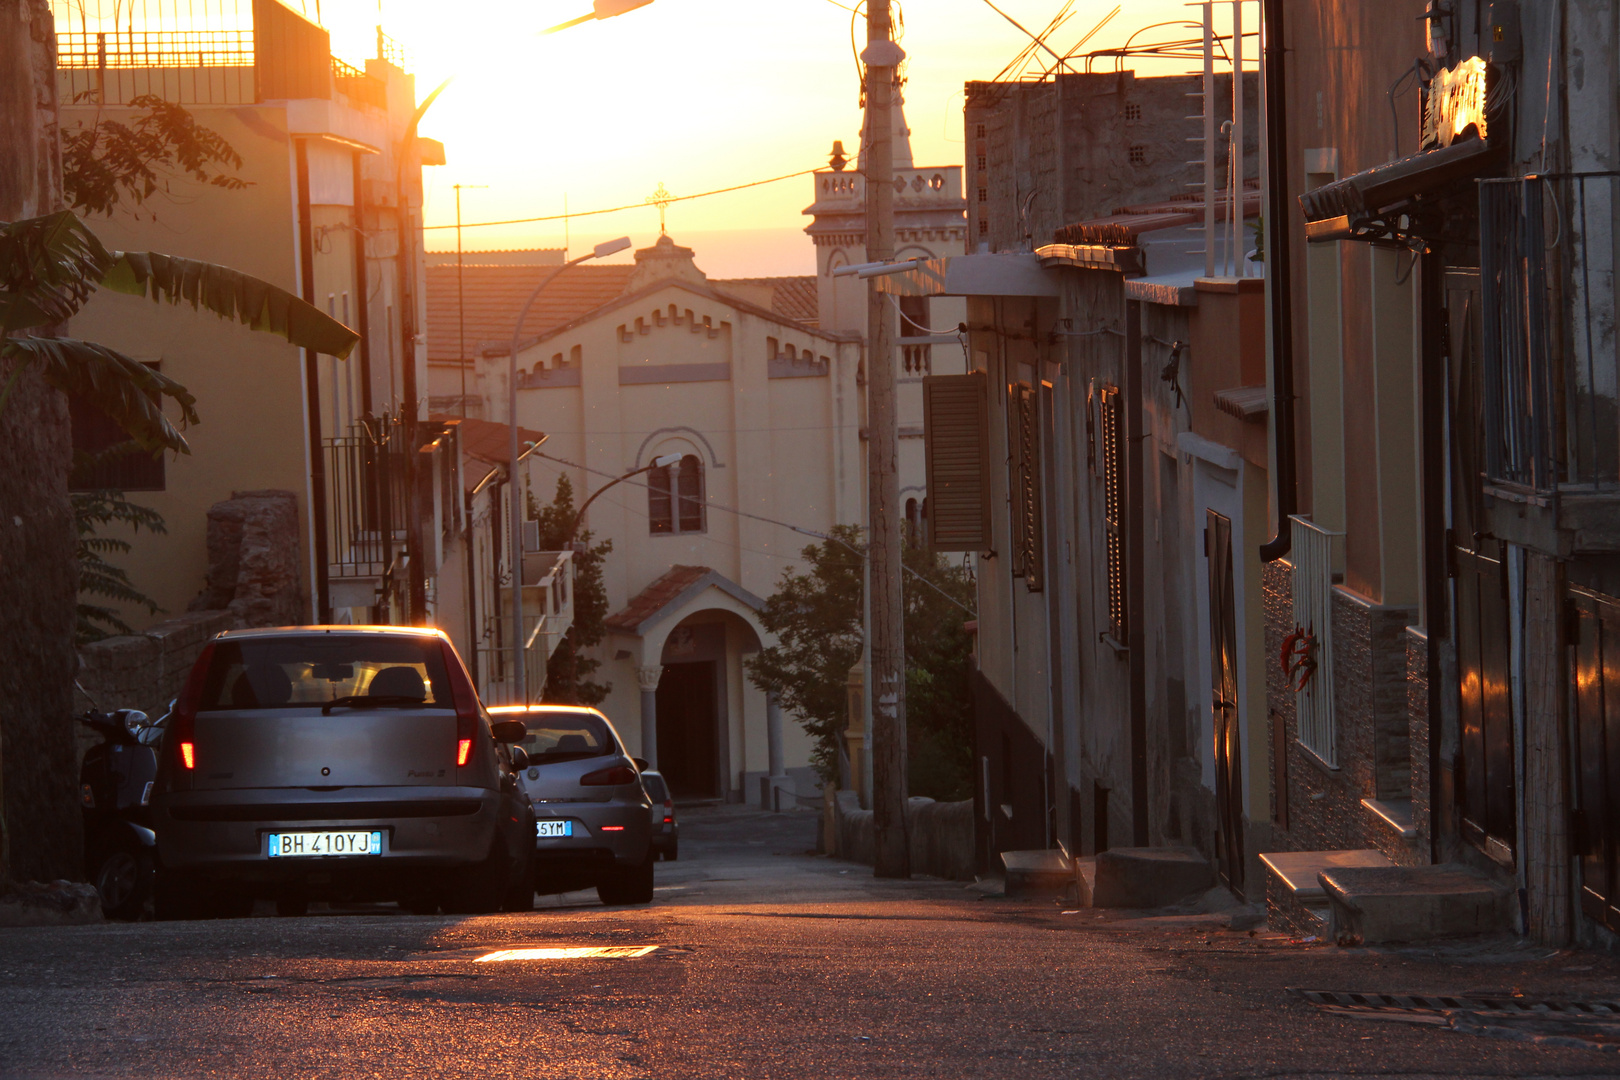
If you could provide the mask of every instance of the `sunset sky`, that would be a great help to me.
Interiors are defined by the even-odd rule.
[[[861,124],[849,9],[829,0],[660,0],[623,16],[540,38],[534,31],[590,10],[588,0],[491,1],[448,21],[446,4],[382,0],[381,22],[409,50],[420,96],[452,72],[458,77],[426,116],[420,131],[446,143],[449,165],[426,170],[428,225],[454,223],[454,183],[488,186],[462,191],[464,221],[477,222],[563,213],[565,193],[570,212],[640,203],[660,185],[680,196],[824,166],[832,140],[841,139],[853,155]],[[918,165],[962,163],[962,85],[967,80],[993,77],[1028,40],[981,0],[913,0],[902,7],[908,64],[905,106]],[[671,235],[697,249],[699,265],[716,277],[814,272],[814,256],[800,211],[811,201],[810,179],[803,178],[673,205],[668,210]],[[325,0],[322,13],[338,56],[359,58],[372,52],[376,8],[363,0]],[[652,207],[571,221],[573,252],[603,239],[629,234],[639,247],[657,236],[658,214]],[[1087,46],[1115,46],[1147,23],[1198,15],[1177,0],[1132,0]],[[467,249],[563,245],[562,222],[466,229]],[[1052,43],[1064,52],[1115,6],[1113,0],[1080,0]],[[1062,0],[997,0],[998,6],[1035,31],[1062,8]],[[431,249],[455,249],[453,228],[428,231]],[[1160,74],[1185,68],[1180,62],[1160,67]],[[854,29],[864,45],[864,19]]]

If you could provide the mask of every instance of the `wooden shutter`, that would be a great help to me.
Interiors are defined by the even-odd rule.
[[[1023,576],[1030,592],[1041,590],[1042,536],[1039,457],[1039,433],[1036,392],[1028,384],[1016,383],[1009,386],[1008,405],[1008,430],[1012,518],[1013,576]]]
[[[1124,502],[1124,455],[1123,398],[1118,386],[1106,385],[1100,389],[1099,450],[1103,468],[1107,590],[1110,635],[1122,645],[1127,639],[1125,561],[1123,526]]]
[[[991,548],[988,470],[988,411],[986,377],[981,371],[962,375],[928,376],[923,379],[925,464],[928,504],[927,527],[929,547],[939,551],[977,551]]]

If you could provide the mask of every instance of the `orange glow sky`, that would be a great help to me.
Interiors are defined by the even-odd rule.
[[[436,0],[380,0],[383,27],[408,48],[420,96],[453,71],[458,78],[425,117],[420,132],[445,142],[449,165],[426,170],[428,225],[454,223],[454,183],[488,186],[462,191],[464,221],[485,221],[562,213],[566,194],[570,212],[640,203],[662,182],[673,194],[689,194],[823,166],[833,139],[842,139],[853,156],[860,124],[849,9],[827,0],[660,0],[623,16],[540,38],[535,30],[589,11],[589,0],[500,0],[460,9]],[[962,163],[962,83],[994,76],[1028,40],[981,0],[912,0],[904,5],[904,46],[910,55],[905,105],[917,165]],[[697,249],[698,265],[718,277],[814,272],[814,256],[800,211],[811,201],[808,176],[738,193],[674,204],[668,211],[670,234]],[[326,0],[322,13],[338,56],[357,61],[373,51],[374,4]],[[626,233],[641,247],[657,236],[658,212],[650,208],[571,221],[572,251]],[[1176,0],[1133,0],[1087,46],[1115,46],[1145,24],[1199,14]],[[559,222],[465,230],[466,249],[563,245]],[[1072,17],[1052,38],[1063,53],[1114,6],[1113,0],[1078,0]],[[1047,24],[1063,0],[996,0],[1000,7],[1033,31]],[[429,249],[454,250],[454,230],[429,231]],[[1186,70],[1175,61],[1150,73]],[[864,44],[864,19],[855,32]]]

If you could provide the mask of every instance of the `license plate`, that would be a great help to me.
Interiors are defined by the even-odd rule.
[[[564,838],[572,836],[572,820],[547,820],[537,822],[537,838]]]
[[[382,854],[382,831],[309,831],[303,832],[269,833],[267,839],[267,857],[286,857],[363,856]]]

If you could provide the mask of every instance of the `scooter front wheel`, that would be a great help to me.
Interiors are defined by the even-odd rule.
[[[141,917],[152,894],[154,870],[152,855],[143,848],[130,845],[117,847],[103,854],[95,871],[93,880],[101,899],[103,913],[108,919],[133,920]]]

